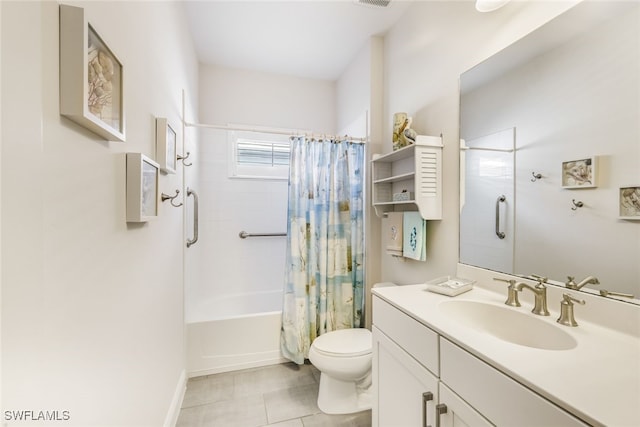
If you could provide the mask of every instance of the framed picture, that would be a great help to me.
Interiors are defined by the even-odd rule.
[[[567,161],[562,163],[562,188],[566,188],[570,189],[577,188],[592,188],[597,186],[597,157],[594,156],[589,158]]]
[[[87,20],[83,8],[65,5],[60,5],[60,37],[60,114],[66,117],[105,139],[111,141],[125,141],[125,128],[123,86],[123,65]]]
[[[156,159],[160,166],[160,170],[169,174],[175,174],[177,167],[177,135],[174,129],[169,124],[166,118],[156,118]]]
[[[126,214],[127,222],[145,222],[158,216],[158,193],[159,165],[141,153],[126,153]]]
[[[619,190],[619,214],[621,219],[640,220],[640,186],[630,186],[628,187],[621,187]]]

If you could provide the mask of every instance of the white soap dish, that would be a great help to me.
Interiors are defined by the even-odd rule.
[[[444,276],[430,281],[426,283],[428,291],[449,296],[455,296],[468,291],[472,289],[475,282],[471,280],[448,276]]]

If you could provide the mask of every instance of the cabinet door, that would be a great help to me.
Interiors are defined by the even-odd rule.
[[[437,426],[444,427],[477,427],[494,426],[492,424],[448,388],[448,387],[441,382],[439,384],[439,391],[440,403],[436,410],[441,413],[436,415],[440,420],[434,424]]]
[[[544,426],[583,427],[587,425],[572,415],[466,351],[455,344],[441,337],[440,342],[441,367],[440,379],[458,395],[495,424],[503,426],[539,427]]]
[[[435,405],[438,401],[438,379],[382,332],[373,326],[373,409],[372,414],[373,426],[384,427],[420,427],[433,426],[435,422]]]

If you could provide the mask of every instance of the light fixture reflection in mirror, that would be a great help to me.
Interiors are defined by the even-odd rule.
[[[499,9],[508,3],[511,0],[477,0],[475,6],[477,11],[482,12],[491,12]]]

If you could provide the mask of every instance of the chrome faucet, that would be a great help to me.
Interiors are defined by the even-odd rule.
[[[579,300],[566,293],[563,293],[563,299],[561,302],[561,312],[560,316],[557,320],[557,322],[564,325],[574,327],[579,325],[575,320],[574,313],[574,302],[582,305],[586,304],[584,300]]]
[[[584,279],[578,283],[574,282],[575,277],[573,276],[568,276],[568,280],[565,284],[566,288],[574,290],[579,290],[583,287],[588,284],[592,284],[597,285],[600,283],[598,279],[597,278],[593,276],[589,276]]]

